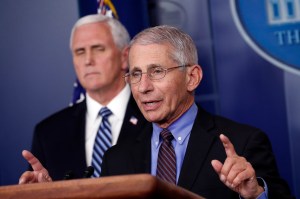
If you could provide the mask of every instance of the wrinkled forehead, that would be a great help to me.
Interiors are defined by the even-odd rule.
[[[170,47],[168,45],[160,44],[146,44],[148,45],[134,44],[136,45],[132,45],[129,51],[129,69],[132,70],[133,68],[137,68],[146,69],[150,66],[156,65],[161,66],[165,66],[174,62],[173,61],[170,55],[171,51]]]

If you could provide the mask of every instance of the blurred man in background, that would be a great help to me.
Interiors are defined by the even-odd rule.
[[[99,129],[100,123],[103,122],[103,117],[98,112],[103,108],[110,111],[108,121],[110,125],[111,137],[110,144],[114,145],[128,138],[134,137],[142,128],[146,121],[140,112],[131,94],[129,85],[125,82],[123,77],[128,69],[128,44],[130,40],[130,36],[125,28],[118,20],[99,14],[84,16],[76,22],[71,32],[70,43],[75,71],[78,79],[82,86],[86,91],[86,98],[84,101],[62,110],[41,121],[35,128],[31,151],[47,169],[53,180],[59,180],[63,178],[67,172],[75,178],[81,178],[87,166],[92,165],[95,139]],[[31,155],[29,151],[22,151],[25,157],[30,159]],[[102,150],[103,142],[97,150]],[[101,174],[100,170],[97,177]]]

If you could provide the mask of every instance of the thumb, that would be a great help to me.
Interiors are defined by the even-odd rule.
[[[211,163],[211,164],[213,168],[217,174],[220,174],[221,170],[223,166],[223,165],[220,161],[216,160],[212,160]]]

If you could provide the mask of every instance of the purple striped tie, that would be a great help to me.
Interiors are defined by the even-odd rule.
[[[100,110],[99,114],[102,118],[102,122],[101,123],[97,134],[95,140],[92,158],[92,166],[93,166],[95,170],[93,174],[93,177],[99,177],[101,173],[101,165],[103,156],[106,150],[111,147],[112,143],[111,126],[108,120],[108,118],[112,113],[108,108],[104,107]]]
[[[169,182],[173,184],[176,184],[176,157],[174,149],[171,142],[174,138],[170,131],[167,129],[163,129],[163,130],[160,134],[161,138],[162,136],[163,141],[160,147],[158,155],[157,168],[157,174],[156,172],[157,177],[165,181]]]

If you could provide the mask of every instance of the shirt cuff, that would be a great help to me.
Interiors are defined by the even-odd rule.
[[[268,199],[268,187],[264,179],[260,177],[257,177],[258,182],[260,186],[263,186],[264,190],[265,191],[261,193],[257,198],[258,199]]]
[[[263,187],[264,191],[265,192],[263,192],[256,198],[259,199],[268,199],[268,188],[266,183],[264,179],[260,177],[257,177],[258,184]],[[240,196],[239,195],[240,199],[244,199]]]

